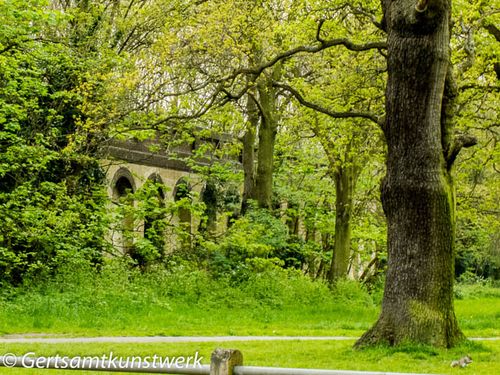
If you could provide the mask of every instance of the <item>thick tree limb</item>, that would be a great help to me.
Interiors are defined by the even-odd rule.
[[[363,44],[355,44],[345,38],[340,38],[321,42],[319,44],[308,46],[300,46],[289,50],[277,55],[272,59],[257,67],[253,68],[248,68],[242,69],[233,73],[236,76],[242,74],[248,74],[259,75],[266,69],[273,66],[280,61],[300,53],[316,53],[331,47],[343,45],[343,46],[352,51],[357,51],[357,52],[375,49],[386,49],[386,41],[370,42]]]
[[[323,39],[321,36],[321,30],[325,20],[321,20],[318,25],[316,36],[317,43],[312,45],[304,45],[296,47],[278,54],[266,62],[258,66],[251,68],[244,68],[236,70],[229,76],[222,79],[221,81],[227,81],[243,74],[253,75],[257,77],[266,69],[271,67],[281,61],[300,53],[316,53],[335,46],[343,46],[351,51],[359,52],[371,50],[375,49],[379,50],[383,50],[387,48],[387,44],[386,41],[369,42],[362,44],[356,44],[346,38],[339,38],[328,40]]]
[[[494,25],[492,24],[487,24],[483,26],[494,38],[495,38],[497,42],[500,42],[500,29]],[[500,80],[500,62],[496,61],[493,65],[494,65],[494,70],[497,76],[498,80]]]
[[[478,90],[486,92],[500,92],[500,86],[481,85],[479,84],[467,84],[469,85],[464,85],[459,87],[460,92],[461,91],[472,90]]]
[[[463,148],[468,148],[473,146],[477,144],[477,140],[475,137],[468,135],[464,135],[457,137],[450,150],[446,159],[447,167],[450,171],[458,155]]]
[[[494,36],[497,42],[500,42],[500,29],[494,25],[493,24],[489,24],[484,26],[484,28],[493,36]]]
[[[338,112],[332,111],[321,106],[317,104],[312,103],[308,101],[296,90],[290,86],[285,84],[275,82],[273,85],[277,87],[287,91],[293,95],[300,104],[311,109],[329,116],[333,118],[363,118],[368,119],[380,126],[383,127],[383,121],[377,116],[372,113],[366,112]]]

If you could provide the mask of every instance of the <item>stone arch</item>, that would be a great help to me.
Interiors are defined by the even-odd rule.
[[[111,186],[112,188],[112,197],[115,204],[121,204],[121,203],[133,205],[135,202],[125,200],[126,196],[131,193],[134,193],[136,189],[134,178],[128,169],[122,167],[114,175]],[[113,234],[113,242],[117,247],[121,249],[123,254],[130,253],[133,249],[133,242],[134,220],[133,216],[129,214],[124,214],[118,229],[118,231]]]
[[[173,193],[174,201],[178,201],[184,198],[191,200],[191,198],[190,194],[192,189],[191,185],[186,177],[182,177],[177,180],[177,181],[175,185]]]
[[[127,168],[122,167],[116,171],[113,177],[111,184],[112,189],[113,193],[113,199],[118,199],[126,195],[128,190],[132,193],[136,191],[136,186],[135,181],[132,174]]]
[[[178,211],[178,215],[179,223],[183,226],[185,234],[185,238],[183,241],[185,245],[189,245],[190,241],[190,235],[192,231],[192,218],[191,211],[189,208],[181,206]],[[191,192],[192,188],[187,178],[182,177],[176,182],[173,193],[174,201],[178,202],[184,199],[191,201]]]
[[[166,219],[164,213],[160,212],[161,213],[147,213],[144,219],[143,232],[144,238],[150,240],[153,245],[161,252],[162,254],[165,248],[165,232],[163,224]],[[158,173],[152,173],[147,179],[147,181],[155,183],[159,185],[157,189],[157,195],[158,205],[160,209],[165,207],[166,191],[165,186],[161,177]]]

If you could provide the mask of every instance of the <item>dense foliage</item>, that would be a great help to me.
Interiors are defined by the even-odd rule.
[[[123,234],[133,245],[126,255],[129,265],[145,272],[160,266],[167,269],[185,261],[215,278],[257,286],[259,272],[278,267],[298,270],[313,278],[334,280],[336,273],[360,280],[375,288],[380,285],[385,265],[386,229],[378,189],[384,170],[384,141],[379,127],[386,72],[382,33],[376,20],[381,16],[377,1],[357,2],[236,1],[82,1],[0,0],[0,282],[16,284],[35,279],[49,279],[69,265],[81,264],[99,269],[107,253],[122,257],[109,245],[109,233],[128,218],[135,223],[149,223],[144,236],[132,230]],[[475,135],[479,145],[460,154],[455,170],[457,193],[457,247],[456,276],[464,280],[500,278],[500,244],[498,120],[498,46],[493,27],[498,19],[491,2],[473,1],[474,12],[462,11],[469,3],[456,2],[453,46],[458,88],[456,133]],[[175,189],[149,184],[113,205],[105,193],[104,168],[99,162],[100,151],[109,138],[142,139],[157,137],[166,148],[213,134],[227,134],[227,143],[198,148],[189,163],[205,185],[202,197],[188,190],[179,200],[166,202],[159,189]],[[375,43],[378,48],[356,51],[341,43],[329,50],[320,46],[337,39],[350,39],[354,43]],[[346,250],[345,267],[336,267],[335,254]],[[299,46],[314,46],[314,54],[293,52]],[[212,154],[209,165],[201,166],[195,160]],[[266,63],[286,51],[291,52],[274,65]],[[243,168],[233,162],[242,153]],[[189,226],[178,217],[189,217]],[[263,181],[273,189],[265,191]]]
[[[93,57],[70,43],[64,35],[69,20],[60,13],[49,11],[44,1],[7,1],[0,3],[0,16],[2,27],[0,34],[0,139],[1,144],[0,163],[0,244],[2,281],[18,283],[25,277],[49,277],[52,271],[70,259],[79,259],[83,262],[98,262],[107,246],[104,240],[105,230],[104,194],[101,186],[103,175],[97,162],[91,155],[96,143],[93,138],[82,126],[85,116],[83,107],[91,73],[103,68]]]

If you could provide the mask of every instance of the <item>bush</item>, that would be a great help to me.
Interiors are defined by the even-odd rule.
[[[334,292],[334,298],[338,303],[346,305],[356,305],[371,306],[376,305],[372,297],[368,292],[364,286],[357,281],[344,279],[339,279],[341,280],[336,281],[333,292]]]
[[[469,279],[459,282],[454,285],[454,295],[456,299],[464,299],[487,298],[500,298],[500,290],[499,285],[490,279],[485,279],[479,280],[474,274],[473,278]],[[472,280],[476,280],[473,283]]]
[[[215,276],[222,277],[230,276],[234,282],[246,280],[248,276],[257,266],[266,264],[266,262],[259,263],[258,259],[269,260],[271,264],[278,264],[283,268],[290,268],[301,269],[311,252],[317,250],[312,248],[310,243],[304,241],[295,236],[288,236],[288,227],[279,219],[275,217],[267,210],[253,208],[246,215],[234,221],[232,225],[224,236],[215,241],[205,241],[196,249],[199,255],[198,259],[206,259],[206,266]]]
[[[76,263],[98,264],[101,260],[102,253],[109,247],[104,238],[106,227],[106,216],[104,212],[104,193],[99,189],[90,189],[84,193],[74,194],[69,192],[66,184],[45,182],[37,186],[27,183],[9,192],[0,193],[0,203],[10,208],[0,218],[0,268],[2,281],[16,285],[28,280],[41,280],[51,278],[59,267],[64,267],[68,263]]]

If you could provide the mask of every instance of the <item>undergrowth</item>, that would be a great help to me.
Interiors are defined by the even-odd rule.
[[[355,281],[343,280],[330,287],[324,282],[313,280],[296,270],[284,269],[271,262],[247,265],[246,271],[238,277],[215,275],[186,263],[178,262],[168,267],[151,267],[145,271],[117,259],[110,259],[97,269],[80,264],[69,264],[49,281],[32,280],[21,287],[1,287],[0,304],[0,333],[49,333],[85,336],[122,335],[334,335],[359,336],[374,323],[379,313],[382,290],[368,290]],[[499,336],[499,297],[499,289],[493,286],[461,284],[457,286],[461,296],[455,303],[460,326],[469,337]]]
[[[249,273],[236,281],[230,277],[214,277],[206,271],[191,267],[187,264],[178,264],[169,268],[151,268],[145,272],[113,259],[98,270],[78,265],[68,265],[67,270],[58,274],[50,281],[30,283],[21,287],[4,290],[0,303],[0,330],[6,333],[31,332],[50,332],[91,335],[104,333],[113,335],[148,334],[190,335],[207,334],[296,334],[307,329],[307,334],[328,333],[339,333],[343,330],[362,330],[368,328],[375,316],[378,308],[371,296],[364,288],[354,281],[340,281],[332,291],[325,282],[314,281],[295,270],[288,270],[269,265]]]

